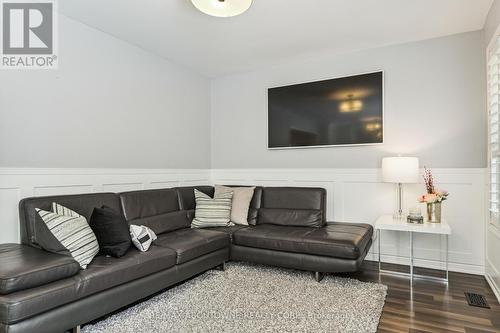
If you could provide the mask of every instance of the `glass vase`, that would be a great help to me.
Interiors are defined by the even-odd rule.
[[[441,223],[441,202],[436,202],[434,203],[427,203],[427,216],[428,222],[437,223]]]

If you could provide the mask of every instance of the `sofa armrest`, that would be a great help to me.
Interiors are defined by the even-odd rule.
[[[25,245],[15,244],[0,244],[0,294],[9,294],[21,290],[32,288],[58,280],[70,277],[78,273],[80,269],[79,264],[71,257],[53,253]]]

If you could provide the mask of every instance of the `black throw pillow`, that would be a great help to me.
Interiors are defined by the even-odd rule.
[[[93,212],[90,219],[89,224],[96,236],[99,245],[100,251],[103,254],[112,256],[117,258],[122,256],[127,252],[131,245],[131,239],[128,224],[123,216],[118,212],[111,208],[103,205],[102,208],[94,208]]]

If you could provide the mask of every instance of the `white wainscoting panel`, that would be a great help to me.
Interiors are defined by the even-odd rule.
[[[207,185],[211,183],[210,176],[210,170],[206,169],[22,169],[18,168],[12,169],[0,169],[0,218],[1,224],[0,243],[19,242],[19,230],[18,203],[22,198],[35,196],[59,195],[104,192],[121,192],[135,190],[165,188],[178,186],[201,185]]]
[[[267,186],[311,186],[322,187],[327,190],[327,218],[331,221],[338,221],[373,224],[379,215],[394,213],[396,202],[395,185],[382,182],[380,169],[212,169],[212,183],[221,184],[253,184]],[[485,181],[486,169],[434,169],[433,172],[437,187],[448,190],[450,194],[449,199],[443,203],[443,216],[452,227],[453,233],[450,237],[450,270],[475,274],[484,274],[485,266]],[[417,266],[440,269],[444,268],[445,240],[437,235],[415,235],[415,262]],[[383,262],[407,264],[409,255],[408,235],[396,232],[383,231],[381,251]],[[404,199],[405,207],[421,206],[422,213],[425,213],[425,206],[417,202],[417,197],[425,192],[425,186],[421,183],[405,185]],[[367,258],[374,261],[379,256],[374,245]]]
[[[181,186],[215,184],[230,184],[276,186],[324,187],[327,191],[327,216],[330,221],[360,222],[373,224],[379,215],[392,213],[395,207],[395,186],[381,182],[380,169],[182,169],[178,170],[166,169],[0,169],[0,219],[2,226],[0,243],[19,242],[18,203],[20,199],[33,196],[103,192],[113,192]],[[486,218],[485,169],[434,169],[437,186],[450,191],[450,199],[443,204],[443,215],[454,229],[450,240],[450,270],[484,275],[485,259]],[[416,266],[439,268],[444,267],[444,241],[437,236],[427,235],[417,235],[415,241]],[[396,232],[382,232],[382,260],[386,262],[407,264],[409,251],[407,236]],[[424,191],[423,184],[405,185],[405,207],[417,206],[416,197]],[[500,259],[487,265],[491,276],[500,286]],[[488,243],[492,252],[500,253],[500,248],[492,248],[500,242],[500,237]],[[374,260],[377,255],[373,246],[367,258]],[[496,235],[489,232],[488,237]]]
[[[0,243],[17,242],[19,233],[18,215],[17,206],[18,203],[21,198],[20,191],[19,187],[2,187],[0,184],[0,220],[1,226],[0,239]]]

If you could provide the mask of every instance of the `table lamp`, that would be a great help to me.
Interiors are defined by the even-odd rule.
[[[389,183],[395,183],[397,188],[397,210],[394,215],[394,218],[400,219],[404,218],[402,205],[403,199],[403,184],[408,183],[417,183],[419,178],[419,160],[415,157],[403,157],[400,156],[396,157],[387,157],[382,159],[382,173],[383,181]]]

